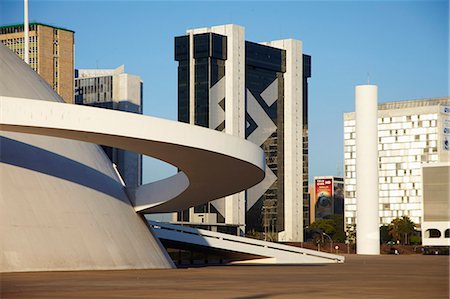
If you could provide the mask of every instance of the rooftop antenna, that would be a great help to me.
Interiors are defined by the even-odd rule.
[[[24,0],[24,59],[25,63],[29,64],[29,28],[28,9],[28,0]]]
[[[341,171],[339,163],[337,163],[336,166],[336,176],[339,177],[341,176]]]

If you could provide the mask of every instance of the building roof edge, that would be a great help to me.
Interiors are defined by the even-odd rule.
[[[39,25],[53,28],[68,31],[74,33],[75,33],[75,31],[65,28],[51,25],[38,22],[32,22],[28,24],[31,25]],[[0,29],[8,28],[23,27],[24,24],[22,23],[18,23],[20,24],[16,24],[6,25],[0,26]]]

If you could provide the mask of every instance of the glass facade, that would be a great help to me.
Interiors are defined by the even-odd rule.
[[[216,127],[212,128],[209,120],[211,107],[210,106],[210,90],[218,81],[224,77],[225,73],[226,47],[226,37],[212,33],[194,35],[194,48],[195,70],[195,124],[198,125],[218,130],[221,128]],[[224,123],[219,126],[223,129],[225,125]]]
[[[190,112],[189,99],[190,84],[189,77],[189,68],[190,64],[189,57],[189,36],[175,37],[175,60],[179,62],[178,69],[178,121],[186,123],[189,123],[189,116]]]
[[[272,122],[276,125],[276,130],[264,142],[261,146],[266,155],[266,166],[274,173],[277,178],[276,180],[248,211],[246,215],[246,222],[247,230],[264,231],[265,233],[272,232],[279,232],[284,230],[284,128],[284,81],[283,74],[286,70],[286,54],[284,50],[258,44],[246,41],[245,45],[246,53],[246,69],[245,73],[246,88],[253,96],[257,102],[270,118]],[[277,99],[269,106],[263,97],[262,94],[273,82],[277,82]],[[246,139],[250,136],[258,125],[258,120],[254,120],[249,113],[246,113],[246,119],[247,123],[253,123],[255,126],[247,126],[246,131]],[[249,104],[246,99],[246,106]]]
[[[227,58],[227,37],[212,33],[205,33],[193,35],[193,61],[190,60],[190,39],[189,35],[175,38],[175,60],[179,62],[178,71],[178,120],[182,122],[191,123],[201,126],[221,131],[225,130],[225,120],[218,124],[214,124],[210,119],[212,114],[221,114],[224,119],[225,105],[225,96],[213,92],[215,86],[225,75],[225,61]],[[194,213],[217,213],[217,222],[224,223],[225,219],[212,204],[208,203],[194,208]],[[190,121],[190,90],[191,86],[189,69],[192,62],[195,70],[194,85],[194,120]],[[190,211],[178,212],[177,220],[180,221],[188,215]],[[216,102],[220,107],[214,107]],[[220,99],[213,99],[218,96]]]
[[[308,123],[308,80],[311,76],[311,56],[303,54],[303,72],[302,109],[302,126],[303,158],[303,212],[303,225],[304,227],[308,226],[311,222],[310,207],[310,199],[308,190],[309,180],[309,176],[308,153],[309,149],[308,142],[309,144]]]
[[[195,34],[193,44],[194,45],[193,56],[195,72],[194,85],[194,97],[195,117],[194,124],[205,127],[212,127],[209,120],[210,114],[210,98],[211,88],[221,79],[225,76],[225,68],[227,37],[213,33]],[[190,111],[189,102],[190,81],[189,74],[190,61],[189,56],[189,36],[175,37],[175,60],[179,62],[178,71],[178,117],[179,121],[190,123],[189,116]],[[222,131],[226,124],[222,123],[217,127],[212,128]],[[221,104],[224,110],[224,98]]]

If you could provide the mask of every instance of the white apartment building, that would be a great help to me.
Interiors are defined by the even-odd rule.
[[[379,210],[380,224],[388,224],[397,217],[407,216],[417,224],[421,224],[423,220],[423,208],[422,163],[448,162],[450,154],[449,146],[450,134],[450,97],[440,98],[402,101],[378,104],[378,139],[379,173]],[[357,200],[356,187],[356,167],[355,112],[344,113],[344,164],[345,192],[344,209],[345,225],[357,224],[356,213],[356,204]]]
[[[124,64],[115,69],[77,69],[75,72],[75,103],[78,104],[141,114],[143,110],[143,82],[139,76],[126,73]],[[131,187],[136,187],[142,184],[142,155],[133,152],[111,147],[101,146],[110,159],[116,166],[126,186]]]

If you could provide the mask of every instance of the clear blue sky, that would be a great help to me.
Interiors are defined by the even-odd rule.
[[[177,112],[177,65],[173,58],[173,37],[184,34],[186,29],[232,23],[246,27],[246,39],[255,42],[287,38],[302,39],[304,52],[312,56],[312,77],[309,82],[310,179],[314,176],[342,174],[343,162],[343,112],[354,111],[354,85],[367,83],[367,73],[370,72],[370,82],[379,85],[379,102],[432,97],[449,96],[449,1],[333,1],[260,1],[243,2],[239,1],[160,2],[150,1],[48,1],[29,0],[30,20],[67,28],[75,31],[76,46],[75,59],[77,68],[114,68],[125,63],[127,72],[139,75],[144,82],[144,114],[176,120]],[[0,25],[22,23],[22,1],[8,1],[2,0],[0,4]],[[168,176],[171,170],[147,159],[144,163],[144,183]]]

